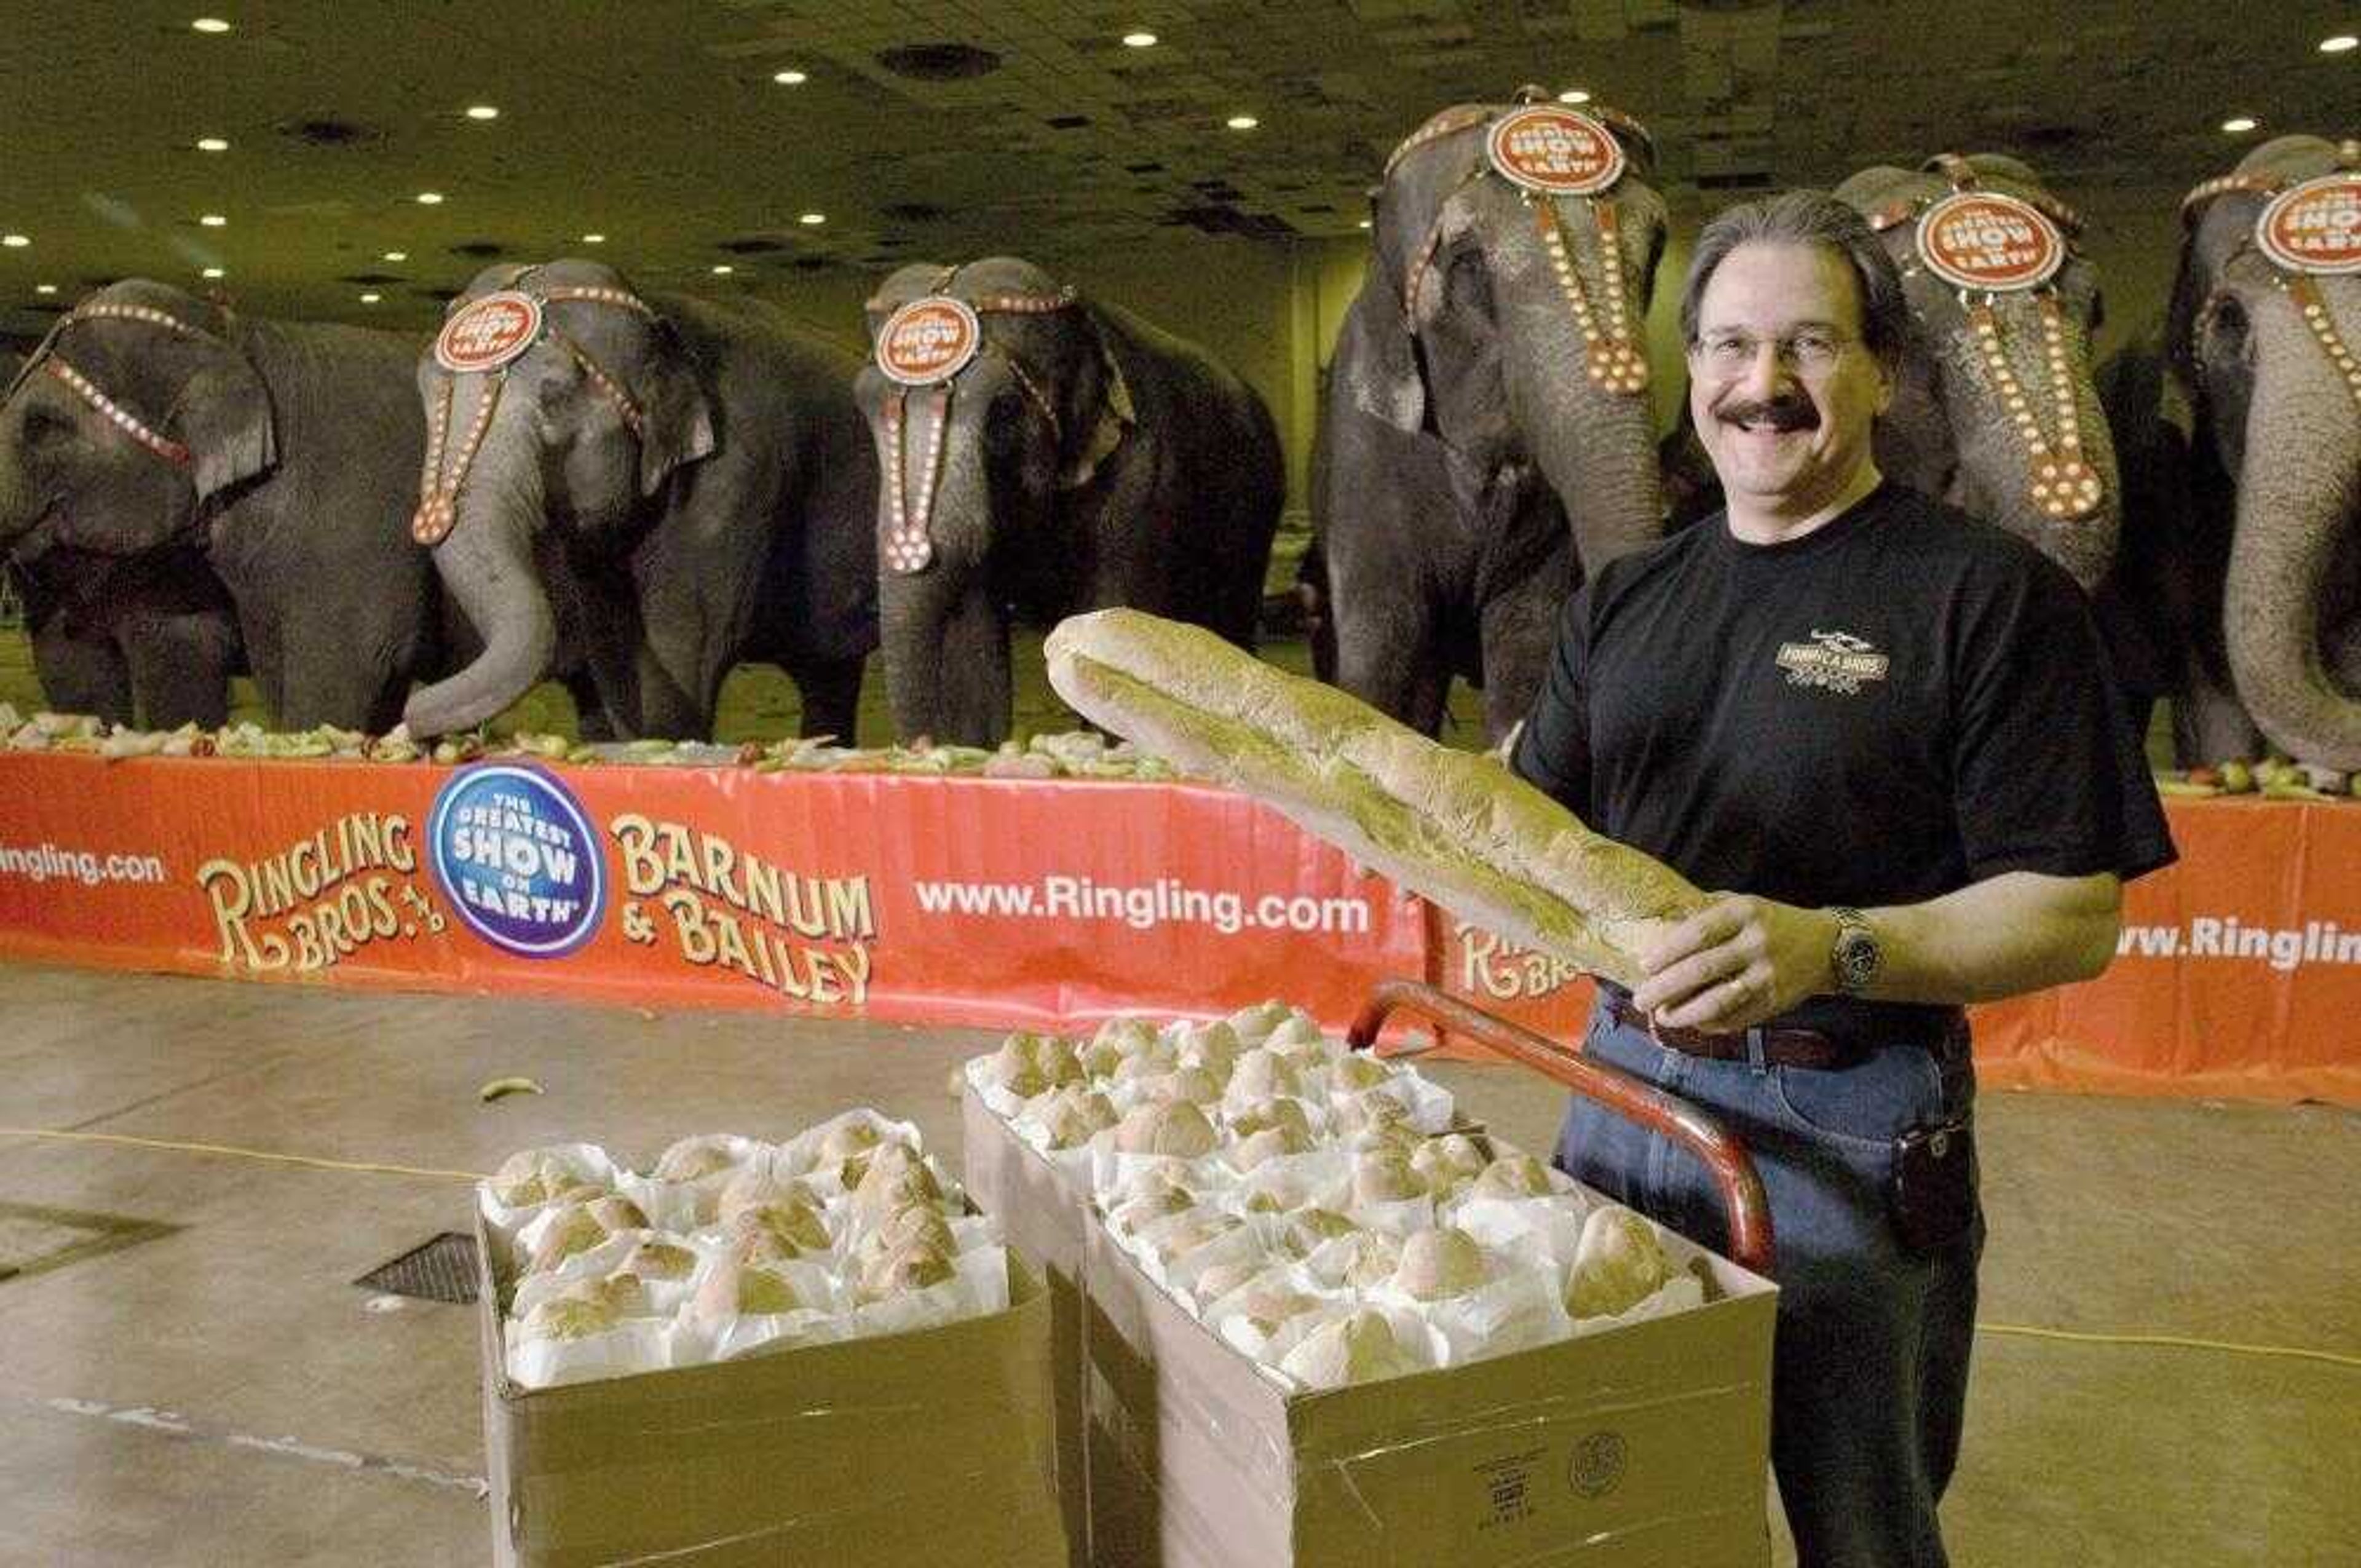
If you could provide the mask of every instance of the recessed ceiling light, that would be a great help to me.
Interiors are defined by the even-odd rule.
[[[2259,122],[2250,116],[2240,115],[2225,119],[2221,125],[2221,128],[2224,132],[2231,134],[2241,134],[2254,130]]]
[[[219,267],[208,267],[202,269],[201,276],[207,280],[219,280],[225,276],[225,269]]]
[[[1370,219],[1364,218],[1358,221],[1358,228],[1366,230],[1372,228],[1372,223]]]
[[[734,271],[734,266],[725,263],[714,265],[711,269],[713,274],[719,276],[731,275]]]
[[[1558,101],[1563,104],[1580,104],[1590,101],[1592,95],[1587,91],[1576,88],[1563,91],[1558,96]]]
[[[0,236],[0,245],[11,248],[22,248],[29,246],[31,242],[28,236],[21,234],[11,233]]]
[[[201,215],[198,221],[203,226],[216,228],[225,226],[228,220],[224,214],[208,213]]]
[[[388,262],[398,263],[407,261],[409,253],[398,250],[392,250],[382,253],[382,259]]]
[[[470,105],[465,111],[466,116],[471,120],[489,121],[496,119],[500,116],[500,111],[497,106],[487,104]]]
[[[2350,51],[2361,45],[2361,37],[2344,33],[2325,38],[2318,46],[2320,52],[2334,54]]]
[[[445,199],[442,193],[432,191],[427,191],[417,193],[415,200],[419,204],[433,205],[441,204]]]
[[[1155,46],[1159,41],[1158,36],[1152,32],[1142,30],[1127,33],[1123,36],[1121,40],[1126,46],[1137,49],[1143,49]]]
[[[50,283],[42,283],[36,285],[36,293],[41,295],[55,295],[58,291],[58,286]]]
[[[602,233],[585,233],[581,237],[581,243],[594,245],[606,243],[607,236]]]
[[[364,292],[358,296],[359,302],[365,304],[374,304],[379,302],[382,296],[375,291]]]
[[[218,153],[227,151],[231,144],[225,138],[214,137],[206,137],[199,139],[194,145],[198,150],[209,153]]]
[[[788,69],[775,72],[773,78],[774,82],[787,85],[800,85],[808,81],[807,73],[799,70]]]
[[[1224,123],[1228,128],[1239,131],[1250,130],[1257,127],[1259,122],[1255,115],[1241,114],[1230,116]]]
[[[194,18],[190,24],[193,30],[205,34],[214,35],[225,34],[232,30],[232,24],[224,19],[209,16]]]
[[[807,225],[818,225],[827,222],[825,214],[818,212],[807,212],[799,214],[798,223]]]

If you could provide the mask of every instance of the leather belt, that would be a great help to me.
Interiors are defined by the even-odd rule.
[[[1750,1058],[1747,1032],[1716,1033],[1698,1029],[1653,1025],[1649,1016],[1620,997],[1608,998],[1609,1014],[1618,1025],[1645,1032],[1661,1046],[1690,1055],[1720,1060],[1745,1060]],[[1787,1027],[1759,1030],[1763,1060],[1769,1065],[1824,1069],[1851,1065],[1860,1056],[1827,1035],[1816,1031]]]

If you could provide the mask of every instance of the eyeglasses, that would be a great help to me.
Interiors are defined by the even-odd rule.
[[[1796,373],[1807,377],[1827,372],[1839,361],[1846,348],[1860,342],[1859,338],[1820,328],[1806,328],[1769,339],[1736,331],[1708,334],[1691,345],[1690,353],[1707,371],[1733,378],[1752,367],[1764,344],[1770,344],[1779,363]]]

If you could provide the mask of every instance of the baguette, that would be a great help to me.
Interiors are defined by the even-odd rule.
[[[1561,806],[1488,757],[1439,746],[1339,690],[1274,669],[1205,630],[1117,608],[1067,619],[1046,643],[1050,684],[1080,714],[1184,769],[1260,798],[1306,830],[1465,919],[1629,988],[1643,979],[1641,953],[1667,928],[1705,906],[1706,896],[1675,872],[1639,851],[1594,833]]]

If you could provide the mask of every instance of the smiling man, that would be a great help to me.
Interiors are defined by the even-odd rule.
[[[1728,210],[1700,235],[1682,302],[1695,423],[1726,491],[1727,511],[1604,569],[1569,602],[1549,680],[1512,751],[1511,766],[1603,832],[1650,852],[1719,895],[1651,954],[1637,993],[1603,986],[1584,1048],[1719,1115],[1752,1150],[1772,1203],[1781,1289],[1774,1361],[1772,1456],[1805,1568],[1927,1568],[1946,1563],[1936,1510],[1958,1454],[1983,1231],[1972,1145],[1973,1072],[1962,1005],[2095,976],[2114,953],[2122,883],[2174,858],[2150,779],[2134,749],[2087,606],[2072,580],[2027,544],[1881,478],[1872,444],[1911,325],[1894,264],[1855,212],[1821,192],[1797,191]],[[1728,1245],[1707,1173],[1669,1144],[1577,1098],[1562,1132],[1557,1162],[1573,1175],[1710,1245]]]

